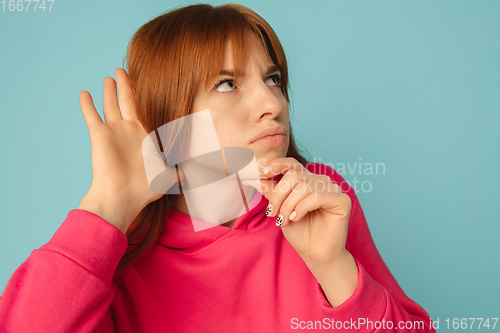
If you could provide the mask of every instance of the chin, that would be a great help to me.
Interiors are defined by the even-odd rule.
[[[286,152],[288,151],[283,151],[273,150],[275,151],[270,151],[266,153],[263,153],[255,154],[255,157],[260,170],[261,170],[266,166],[267,166],[270,161],[277,158],[282,158],[286,157]]]

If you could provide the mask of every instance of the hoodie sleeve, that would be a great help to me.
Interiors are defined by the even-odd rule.
[[[349,195],[352,201],[346,247],[354,258],[358,268],[358,286],[351,297],[338,307],[331,308],[319,284],[315,290],[317,302],[324,313],[324,317],[334,319],[327,323],[323,323],[323,327],[337,330],[341,327],[343,331],[370,332],[378,331],[411,332],[435,332],[430,323],[430,317],[423,308],[406,296],[384,262],[377,249],[372,238],[361,206],[355,192],[333,168],[321,165],[326,172],[320,172],[330,176],[333,182],[342,187],[343,192]],[[314,171],[308,166],[311,172],[318,173]]]
[[[127,238],[120,230],[97,215],[84,210],[75,209],[70,211],[67,217],[48,243],[32,251],[28,259],[19,266],[11,277],[0,300],[0,332],[93,332],[106,333],[115,331],[110,306],[114,296],[110,285],[117,266],[127,247]]]

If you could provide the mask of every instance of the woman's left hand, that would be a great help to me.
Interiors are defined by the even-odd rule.
[[[339,185],[333,183],[329,176],[313,174],[295,159],[291,157],[272,159],[268,165],[269,172],[263,172],[265,176],[271,178],[280,174],[284,174],[279,183],[272,180],[261,180],[262,192],[273,206],[271,214],[268,206],[266,216],[277,216],[277,226],[281,226],[284,236],[305,262],[309,268],[316,268],[320,269],[335,266],[337,261],[343,260],[350,255],[345,248],[351,205],[350,197],[343,193]],[[292,213],[296,215],[290,219]]]

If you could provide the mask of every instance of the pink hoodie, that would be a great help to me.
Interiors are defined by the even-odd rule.
[[[77,209],[72,210],[49,242],[33,252],[11,277],[0,300],[0,332],[113,332],[124,333],[155,332],[287,332],[308,329],[365,332],[382,331],[415,332],[436,332],[430,328],[430,318],[422,308],[406,296],[382,260],[371,237],[362,209],[353,189],[349,188],[346,192],[351,198],[352,204],[346,248],[355,258],[359,272],[359,285],[352,296],[336,309],[330,307],[318,283],[303,261],[283,236],[281,228],[275,226],[275,218],[264,216],[268,200],[257,192],[249,206],[249,212],[239,217],[233,228],[217,226],[195,233],[190,217],[177,210],[172,209],[164,231],[151,250],[122,270],[116,271],[117,264],[127,249],[127,239],[119,229],[93,213]],[[339,185],[345,180],[334,169],[318,163],[305,163],[307,169],[316,174],[327,174]]]

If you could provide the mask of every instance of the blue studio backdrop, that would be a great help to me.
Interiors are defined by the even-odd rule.
[[[356,190],[376,244],[389,268],[407,295],[421,305],[434,320],[440,319],[440,331],[446,331],[446,318],[500,318],[500,270],[498,258],[500,251],[500,220],[498,216],[500,154],[500,2],[494,0],[344,1],[288,1],[249,0],[238,3],[253,9],[272,25],[285,48],[290,72],[292,124],[298,141],[309,153],[310,160],[334,166]],[[34,250],[48,241],[72,209],[76,209],[92,182],[90,141],[79,103],[79,91],[89,90],[101,115],[103,80],[121,66],[128,41],[142,24],[168,10],[196,2],[170,1],[56,1],[45,1],[46,9],[12,10],[7,0],[0,5],[0,147],[0,293],[15,270]],[[216,6],[224,2],[207,2]]]

